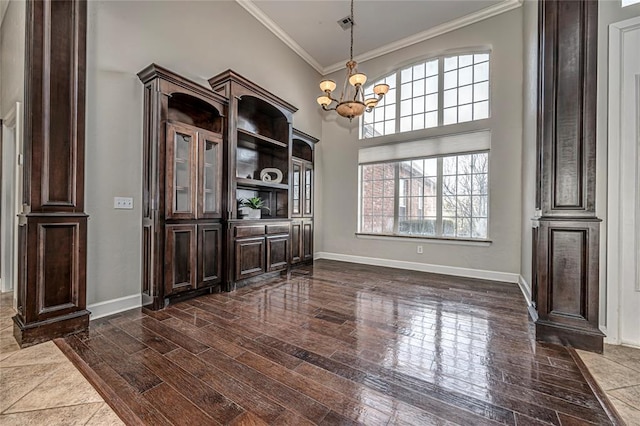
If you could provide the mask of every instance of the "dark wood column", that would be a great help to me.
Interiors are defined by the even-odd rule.
[[[550,0],[539,2],[539,47],[538,188],[536,199],[538,216],[534,222],[534,294],[537,311],[536,339],[599,352],[602,352],[603,334],[598,328],[599,290],[599,232],[600,222],[595,213],[596,156],[596,102],[597,18],[598,6],[596,0],[581,0],[572,1]]]
[[[14,334],[21,346],[27,346],[88,328],[89,313],[86,309],[86,256],[87,216],[84,211],[85,72],[86,42],[86,2],[82,0],[27,1],[27,15],[25,84],[25,152],[23,206],[18,234],[19,247],[18,286],[18,312],[14,318]]]

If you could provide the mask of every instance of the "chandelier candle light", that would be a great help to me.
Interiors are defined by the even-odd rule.
[[[326,111],[334,110],[341,116],[352,119],[361,115],[365,112],[371,112],[383,97],[389,90],[389,85],[385,84],[378,84],[373,87],[373,93],[378,96],[365,99],[364,89],[363,86],[367,80],[366,75],[357,71],[357,62],[353,60],[353,52],[354,0],[351,0],[351,26],[350,60],[346,63],[347,75],[342,92],[338,100],[331,96],[332,92],[336,87],[336,83],[332,80],[324,80],[320,82],[320,89],[325,93],[317,98],[317,102]],[[330,107],[334,102],[334,106]]]

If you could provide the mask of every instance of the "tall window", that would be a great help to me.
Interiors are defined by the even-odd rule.
[[[489,165],[490,131],[471,133],[445,136],[418,141],[364,148],[359,150],[360,205],[359,232],[366,234],[417,236],[452,239],[488,239],[489,199]]]
[[[383,82],[390,86],[390,90],[377,107],[370,113],[365,113],[361,120],[361,138],[369,138],[488,118],[490,114],[489,66],[490,56],[486,51],[461,55],[446,55],[403,68],[392,74],[374,82],[365,88],[365,93],[372,93],[373,86]]]

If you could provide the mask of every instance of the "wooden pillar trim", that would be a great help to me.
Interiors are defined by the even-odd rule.
[[[534,258],[533,289],[537,312],[536,327],[536,339],[599,352],[602,352],[603,336],[598,327],[599,285],[599,232],[600,222],[595,213],[596,154],[596,101],[597,19],[598,5],[596,0],[563,1],[559,0],[544,0],[539,2],[539,75],[538,136],[537,149],[539,185],[536,196],[536,206],[540,215],[534,222]]]
[[[33,138],[41,137],[42,150],[32,157],[32,172],[41,184],[32,186],[28,203],[33,211],[45,210],[60,211],[83,211],[84,205],[83,189],[84,141],[85,39],[86,3],[77,1],[45,1],[32,4],[30,18],[42,21],[42,30],[34,33],[31,42],[40,44],[33,52],[39,52],[39,57],[32,58],[28,83],[34,87],[30,92],[33,103],[32,116]]]
[[[597,19],[597,1],[540,1],[541,28],[540,35],[541,84],[539,132],[541,155],[541,194],[539,207],[543,216],[595,217],[596,141],[595,125],[596,121]]]
[[[88,328],[89,313],[86,309],[86,258],[87,216],[84,212],[85,81],[86,53],[86,0],[45,0],[26,3],[27,15],[25,90],[25,157],[23,203],[24,209],[20,217],[18,263],[18,313],[14,318],[14,336],[23,347]]]

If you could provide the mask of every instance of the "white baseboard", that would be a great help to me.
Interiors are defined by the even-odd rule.
[[[457,267],[394,260],[342,254],[325,252],[316,252],[313,259],[323,259],[343,261],[354,263],[388,267],[409,270],[442,274],[464,277],[490,280],[511,283],[519,283],[519,274]]]
[[[131,309],[137,308],[142,306],[142,298],[140,293],[106,301],[93,304],[87,306],[87,310],[91,311],[90,319],[92,320],[111,315]]]
[[[518,284],[523,295],[524,296],[528,306],[532,306],[531,293],[531,288],[522,275],[519,275],[518,282]]]

